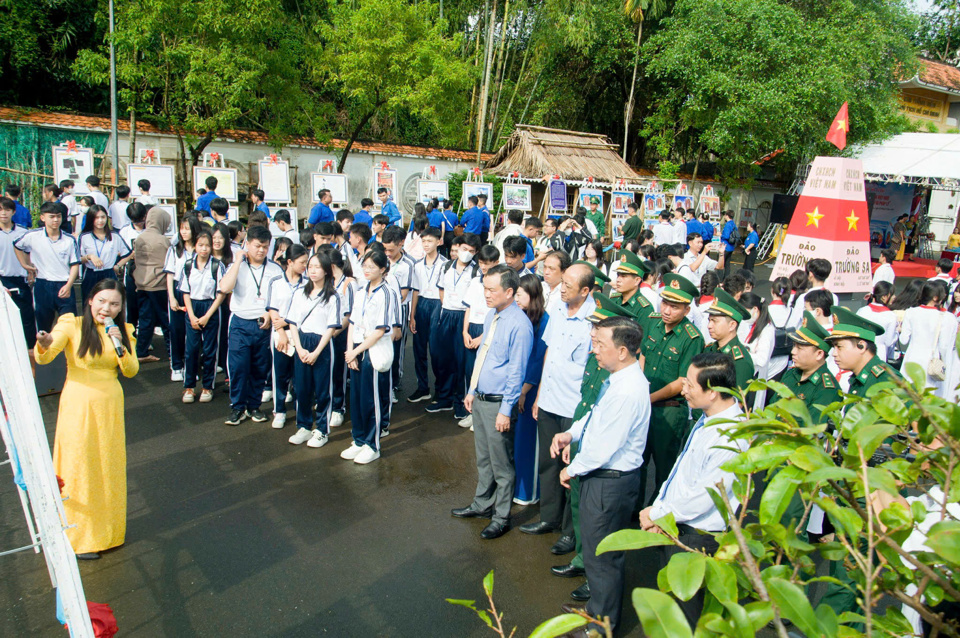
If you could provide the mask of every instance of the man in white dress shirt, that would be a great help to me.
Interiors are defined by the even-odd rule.
[[[688,247],[688,251],[682,256],[681,265],[689,267],[690,273],[688,277],[698,288],[703,276],[707,271],[716,269],[718,262],[707,256],[702,236],[698,233],[689,233],[681,243],[685,243]]]
[[[571,476],[580,478],[580,519],[584,564],[591,594],[585,610],[593,617],[609,617],[613,629],[619,624],[624,577],[624,552],[608,552],[598,556],[595,549],[605,536],[629,526],[639,494],[640,474],[649,427],[651,408],[648,382],[636,358],[643,335],[635,321],[625,317],[610,317],[597,323],[592,346],[598,365],[611,374],[603,383],[593,409],[564,432],[554,435],[550,450],[551,456],[569,458],[569,444],[575,440],[579,442],[579,451],[571,464],[561,471],[560,481],[569,488]],[[568,604],[563,611],[572,612],[574,607]]]
[[[683,449],[652,505],[640,512],[640,527],[646,531],[661,532],[655,521],[672,513],[678,526],[680,540],[689,547],[712,555],[719,547],[713,534],[726,530],[726,522],[707,491],[722,481],[728,498],[735,508],[738,502],[733,490],[735,475],[721,468],[747,446],[743,440],[732,441],[721,431],[729,426],[728,421],[742,419],[742,411],[734,396],[712,389],[736,387],[736,373],[732,356],[723,353],[705,352],[692,358],[683,386],[683,394],[691,409],[703,409],[703,415],[691,431]],[[691,627],[695,627],[704,603],[704,592],[701,590],[688,601],[678,601]],[[664,567],[672,556],[685,550],[673,545],[660,547]]]

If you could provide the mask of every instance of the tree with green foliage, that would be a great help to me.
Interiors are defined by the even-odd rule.
[[[930,3],[930,7],[921,17],[914,39],[922,54],[927,57],[954,65],[960,64],[960,4],[955,0],[937,0]]]
[[[762,0],[677,0],[671,15],[643,46],[647,73],[655,86],[653,111],[645,120],[642,133],[653,142],[661,158],[681,151],[689,137],[715,156],[721,172],[736,179],[753,175],[752,162],[774,150],[785,149],[779,163],[791,167],[830,150],[824,136],[841,103],[849,102],[851,127],[847,145],[878,140],[904,129],[906,120],[899,112],[897,80],[917,66],[908,36],[913,23],[902,1],[853,4],[836,0],[821,3],[785,3]]]

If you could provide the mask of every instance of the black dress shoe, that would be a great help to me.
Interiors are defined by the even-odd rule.
[[[565,555],[575,550],[576,544],[575,536],[571,535],[564,535],[553,545],[550,551],[555,555]]]
[[[520,526],[519,530],[524,533],[534,535],[541,535],[558,531],[560,526],[540,521],[542,522],[531,523]]]
[[[575,614],[579,612],[584,612],[586,609],[585,605],[574,603],[564,603],[559,607],[564,613],[571,614]]]
[[[589,582],[585,582],[570,594],[571,598],[576,601],[584,602],[590,599],[591,595]]]
[[[472,505],[464,508],[459,508],[451,510],[452,516],[459,518],[492,518],[492,509],[481,511],[474,509]]]
[[[97,560],[101,558],[100,553],[96,552],[90,552],[84,553],[76,554],[76,560]]]
[[[551,571],[555,576],[569,578],[585,576],[585,568],[574,566],[571,562],[571,564],[562,565],[551,567]]]
[[[481,538],[488,540],[499,538],[509,531],[510,527],[509,524],[499,523],[501,522],[493,521],[481,532]]]

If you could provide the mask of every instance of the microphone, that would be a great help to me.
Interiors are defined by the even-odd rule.
[[[123,358],[125,350],[122,343],[118,338],[111,336],[112,341],[118,358]],[[116,327],[116,325],[112,318],[107,317],[104,322],[105,331],[109,331],[111,327]]]

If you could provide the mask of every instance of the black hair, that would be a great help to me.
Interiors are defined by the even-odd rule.
[[[312,227],[312,231],[314,235],[325,236],[333,236],[333,225],[329,222],[318,222]]]
[[[219,233],[223,239],[224,243],[221,253],[220,261],[226,266],[232,264],[233,258],[230,231],[229,227],[225,224],[221,222],[214,225],[211,232],[214,234]]]
[[[379,269],[383,270],[385,276],[389,271],[390,265],[389,260],[383,251],[372,248],[366,252],[361,259],[361,264],[362,264],[369,260],[373,262]]]
[[[421,233],[421,237],[432,237],[438,240],[442,239],[442,234],[440,228],[430,227],[426,227]]]
[[[791,281],[785,277],[778,277],[771,282],[771,296],[776,299],[779,299],[783,304],[787,304],[792,291]]]
[[[290,244],[286,246],[283,254],[276,260],[279,265],[286,270],[290,263],[307,254],[307,249],[300,244],[290,242]],[[290,240],[286,238],[280,238],[276,241],[278,246],[282,245],[281,239],[285,239],[289,242]]]
[[[638,251],[638,255],[642,257],[646,260],[654,260],[656,252],[656,247],[652,245],[649,244],[645,245],[639,246]]]
[[[372,199],[368,198],[362,198],[360,202],[360,203],[361,208],[366,208],[374,205],[374,201]]]
[[[592,247],[596,255],[596,259],[593,265],[598,266],[605,264],[605,255],[602,242],[600,239],[594,238],[584,247],[583,260],[588,262],[586,255],[586,247],[588,246]]]
[[[651,283],[655,282],[659,274],[657,271],[657,266],[655,262],[650,260],[646,260],[642,263],[646,269],[647,274],[641,278],[645,282]]]
[[[686,242],[688,246],[693,241],[698,238],[702,239],[702,235],[699,233],[688,233],[686,237]]]
[[[949,274],[952,270],[954,263],[952,259],[948,258],[941,258],[937,263],[937,267],[940,272],[944,274]]]
[[[507,213],[507,218],[509,223],[520,225],[524,219],[524,213],[523,211],[511,209]]]
[[[211,191],[215,191],[218,185],[218,181],[215,176],[209,175],[205,180],[205,184],[207,188]]]
[[[375,215],[372,219],[373,223],[376,223],[386,227],[390,225],[390,220],[388,216],[382,213]]]
[[[897,252],[893,248],[888,248],[882,250],[880,254],[885,259],[886,263],[891,264],[895,261]]]
[[[443,209],[445,210],[452,209],[453,205],[453,201],[448,199],[443,201]]]
[[[377,194],[388,194],[389,196],[389,191],[386,187],[381,187],[377,189]]]
[[[461,239],[461,244],[465,244],[471,247],[478,252],[481,246],[481,241],[480,237],[473,233],[466,232],[458,238]]]
[[[20,185],[10,184],[6,184],[5,191],[11,198],[15,199],[20,196],[22,191]]]
[[[12,211],[16,211],[16,203],[12,199],[5,197],[0,198],[0,208]]]
[[[515,295],[520,285],[520,279],[517,272],[505,264],[499,264],[489,269],[485,277],[485,279],[495,275],[499,276],[499,280],[500,286],[503,290],[512,289]]]
[[[256,225],[257,226],[249,226],[247,233],[247,241],[255,240],[268,245],[272,237],[268,227]]]
[[[121,185],[116,188],[116,195],[118,199],[124,199],[128,197],[131,192],[129,186],[125,185]]]
[[[477,205],[479,200],[477,196],[469,196],[468,198],[468,202],[469,202],[475,206]]]
[[[476,258],[478,262],[483,261],[487,263],[499,263],[500,255],[500,251],[492,244],[483,245],[478,252]]]
[[[274,222],[282,222],[287,224],[291,224],[291,219],[290,212],[285,209],[279,209],[274,215]]]
[[[114,279],[103,279],[97,283],[83,301],[83,312],[81,326],[81,335],[76,356],[82,359],[88,354],[95,358],[104,353],[100,333],[101,328],[93,318],[89,300],[104,290],[116,290],[121,296],[121,308],[114,321],[115,325],[119,328],[121,335],[121,341],[128,354],[133,352],[126,326],[126,298],[124,284]]]
[[[67,188],[71,188],[75,186],[75,182],[70,179],[61,180],[59,184],[61,191]]]
[[[361,223],[352,225],[350,231],[351,235],[357,235],[365,244],[369,242],[373,235],[371,228],[367,224]]]
[[[218,197],[210,200],[209,206],[212,211],[223,217],[227,216],[229,209],[229,202],[224,198]]]
[[[320,294],[325,304],[332,296],[336,294],[336,283],[334,280],[330,252],[336,252],[331,249],[331,251],[321,250],[316,251],[310,259],[316,259],[320,265],[324,273],[324,280],[322,289]],[[307,281],[303,288],[303,294],[309,298],[314,290],[314,282],[307,277]]]
[[[353,222],[354,218],[354,214],[350,210],[346,209],[340,209],[337,213],[336,217],[336,221],[340,221],[347,220]]]
[[[176,234],[177,241],[174,247],[175,252],[178,257],[182,256],[186,248],[186,244],[182,238],[180,231],[180,226],[185,223],[189,226],[191,234],[190,244],[191,244],[202,229],[202,223],[195,215],[187,214],[183,218],[177,225]]]
[[[957,291],[960,291],[960,287],[956,287],[953,292],[950,296],[950,302],[948,306],[948,310],[952,313],[956,314],[958,309],[960,306],[955,299]]]
[[[503,251],[504,255],[525,256],[527,247],[527,238],[517,235],[508,237],[503,242]]]
[[[89,175],[85,180],[86,183],[92,187],[99,188],[100,184],[100,178],[95,175]]]
[[[523,224],[525,228],[542,228],[544,224],[539,218],[534,216],[530,216],[525,220]]]
[[[344,232],[341,225],[338,223],[330,223],[332,234],[335,240],[338,238],[344,238]]]
[[[758,294],[751,292],[745,292],[741,297],[740,302],[743,307],[750,310],[757,308],[759,313],[746,343],[752,343],[758,340],[764,328],[771,323],[767,307],[763,300]]]
[[[746,283],[746,279],[738,273],[733,273],[725,278],[721,285],[722,289],[731,295],[735,297],[739,294],[745,292]]]
[[[106,223],[104,229],[106,240],[110,240],[112,236],[111,227],[111,218],[109,212],[101,205],[93,204],[88,210],[84,218],[81,233],[90,233],[94,232],[94,222],[98,213],[103,212],[106,218]]]
[[[340,269],[346,277],[353,277],[353,272],[351,263],[343,257],[342,253],[331,246],[326,246],[319,249],[329,253],[332,265],[335,267]]]
[[[286,269],[286,250],[294,243],[287,237],[278,237],[273,240],[273,251],[269,258],[278,263],[282,268]]]
[[[809,275],[812,275],[816,282],[824,282],[828,279],[832,271],[832,266],[829,260],[819,258],[815,258],[808,261],[805,268],[805,272]]]
[[[146,179],[140,179],[137,184],[141,192],[149,192],[151,187],[151,182]]]
[[[693,357],[689,365],[697,369],[696,382],[703,390],[725,388],[732,389],[737,387],[736,372],[733,358],[728,354],[724,354],[717,352],[703,352]],[[720,397],[725,400],[734,396],[726,392],[720,391]]]
[[[812,309],[820,309],[824,316],[830,316],[832,307],[834,303],[833,295],[828,291],[821,288],[808,291],[804,298],[805,303],[808,303]]]
[[[420,216],[426,216],[427,210],[426,206],[421,202],[414,202],[414,211],[413,215],[414,219]]]
[[[943,293],[944,287],[939,284],[946,282],[932,281],[925,281],[921,289],[919,301],[920,305],[939,305],[946,299]]]
[[[80,197],[80,203],[88,206],[92,206],[96,203],[93,197],[89,195]]]
[[[713,270],[707,270],[701,278],[699,290],[701,297],[708,296],[713,296],[716,289],[720,284],[720,279],[718,274]]]
[[[754,273],[748,269],[742,268],[735,273],[742,277],[745,281],[752,288],[756,286],[756,277]]]
[[[665,210],[661,212],[659,216],[661,220],[668,220],[672,218],[672,214],[669,210]]]
[[[248,215],[247,224],[248,229],[251,229],[257,226],[268,228],[269,224],[269,219],[266,214],[259,210],[255,209]]]
[[[612,332],[612,340],[616,348],[625,347],[634,357],[639,350],[642,339],[642,331],[638,324],[633,320],[626,317],[618,316],[614,316],[603,319],[596,324],[597,329],[611,328]]]
[[[639,205],[634,201],[630,201],[632,202],[627,203],[627,208],[633,209],[635,211],[639,211]]]
[[[536,331],[546,311],[543,295],[543,288],[539,278],[533,274],[527,274],[519,278],[519,287],[524,290],[530,299],[530,303],[524,311]]]
[[[259,189],[253,189],[250,191],[250,195],[253,196],[257,197],[261,202],[264,200],[265,194],[263,190]]]
[[[58,202],[44,202],[39,208],[39,213],[41,216],[47,214],[53,214],[57,215],[62,216],[61,204],[58,205]]]
[[[546,255],[546,258],[554,257],[559,261],[560,269],[563,273],[572,263],[572,259],[569,253],[563,250],[553,250]]]
[[[543,223],[544,227],[546,225],[550,225],[554,227],[558,227],[559,223],[557,219],[552,217],[548,217]],[[539,219],[532,216],[527,220],[532,219]]]
[[[367,252],[372,251],[385,252],[384,246],[381,242],[377,241],[371,241],[367,246]]]
[[[307,248],[311,248],[315,245],[316,241],[315,236],[314,238],[312,227],[310,228],[305,228],[299,232],[300,244]]]
[[[386,244],[397,244],[402,245],[406,237],[406,231],[402,228],[398,226],[389,226],[382,231],[381,243]]]
[[[318,192],[318,200],[323,200],[325,196],[326,195],[330,193],[329,189],[323,188],[325,189],[320,189]]]
[[[911,279],[890,306],[891,310],[905,310],[916,306],[920,304],[920,299],[921,291],[925,282],[919,279]]]
[[[885,281],[878,281],[874,286],[871,294],[868,295],[866,299],[868,303],[879,303],[883,304],[883,298],[893,294],[895,291],[895,286],[889,282]]]
[[[639,236],[641,243],[645,241],[652,240],[654,239],[654,234],[649,228],[642,230]]]

